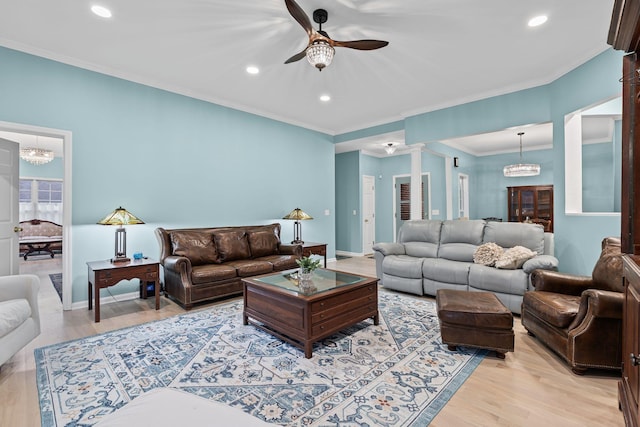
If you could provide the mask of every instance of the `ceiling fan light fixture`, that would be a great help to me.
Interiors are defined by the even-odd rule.
[[[315,40],[306,50],[306,56],[309,63],[320,71],[327,66],[331,65],[335,51],[333,47],[329,43],[324,40]]]
[[[384,149],[388,155],[389,155],[393,154],[396,150],[397,146],[393,143],[386,143]]]

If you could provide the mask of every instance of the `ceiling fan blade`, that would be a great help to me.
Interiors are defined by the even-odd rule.
[[[300,6],[293,0],[285,0],[286,7],[293,18],[302,26],[310,37],[314,31],[314,30],[308,17]]]
[[[305,57],[306,55],[306,47],[304,50],[285,61],[285,64],[287,64],[298,61]]]
[[[381,48],[386,46],[390,43],[386,41],[374,40],[367,40],[345,41],[337,41],[333,40],[333,46],[345,47],[354,49],[363,50],[373,50]]]

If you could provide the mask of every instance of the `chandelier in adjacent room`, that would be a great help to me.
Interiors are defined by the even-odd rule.
[[[38,138],[36,135],[36,147],[20,148],[20,158],[32,164],[37,165],[42,165],[51,162],[54,158],[54,152],[50,150],[44,149],[38,147]]]
[[[522,163],[522,137],[524,134],[524,132],[520,132],[517,134],[520,138],[520,163],[516,164],[512,164],[504,167],[503,171],[504,177],[516,177],[535,176],[540,174],[540,164],[528,164]]]

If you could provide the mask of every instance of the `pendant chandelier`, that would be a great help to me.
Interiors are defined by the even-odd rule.
[[[524,132],[520,132],[517,134],[520,138],[520,163],[516,164],[512,164],[504,167],[503,171],[504,177],[516,177],[535,176],[540,174],[540,164],[526,164],[522,163],[522,137],[524,134]]]
[[[51,162],[54,158],[54,152],[50,150],[42,149],[38,147],[38,138],[36,135],[36,147],[21,148],[19,154],[20,158],[32,164],[37,165],[42,165]]]

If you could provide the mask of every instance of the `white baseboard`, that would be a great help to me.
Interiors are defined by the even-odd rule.
[[[342,251],[336,250],[336,255],[351,257],[360,257],[364,256],[364,253],[357,253],[345,251]]]

